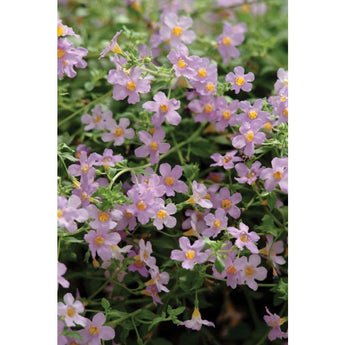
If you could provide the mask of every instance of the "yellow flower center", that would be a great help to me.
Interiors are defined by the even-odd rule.
[[[145,260],[147,260],[149,256],[149,254],[147,250],[146,249],[143,253],[143,256]]]
[[[253,131],[249,131],[244,135],[247,140],[247,141],[251,142],[254,138],[254,134]]]
[[[248,112],[248,115],[251,120],[252,118],[252,120],[257,118],[257,112],[253,110],[252,110]]]
[[[181,68],[181,69],[186,67],[187,65],[183,59],[179,59],[177,63],[178,67]]]
[[[125,209],[124,213],[127,218],[130,218],[132,215],[132,213],[126,210]]]
[[[286,117],[288,117],[288,108],[285,108],[283,111],[283,115]]]
[[[64,34],[64,30],[59,24],[57,28],[57,33],[58,37],[62,36]]]
[[[203,69],[199,69],[198,72],[198,76],[201,78],[203,78],[207,76],[207,72],[206,69],[202,68]]]
[[[115,137],[119,137],[123,135],[124,133],[123,129],[119,127],[116,128],[114,133]]]
[[[228,163],[231,159],[233,157],[229,156],[227,156],[222,159],[223,163],[224,164]]]
[[[88,332],[92,335],[96,335],[99,334],[99,327],[94,325],[95,326],[91,326],[88,331],[90,331]]]
[[[241,233],[240,238],[241,241],[246,243],[248,239],[248,236],[246,234],[242,234]]]
[[[201,315],[198,308],[195,307],[193,312],[192,314],[192,318],[201,318]]]
[[[172,29],[172,34],[177,37],[180,37],[182,35],[183,31],[181,27],[177,26]]]
[[[165,180],[165,184],[170,186],[174,183],[175,179],[175,178],[170,177],[166,177]]]
[[[126,88],[130,91],[134,91],[136,87],[136,86],[135,82],[131,81],[127,83]]]
[[[282,173],[278,171],[277,171],[273,173],[273,177],[278,180],[281,180],[282,178]]]
[[[67,314],[69,317],[73,317],[75,315],[76,311],[74,308],[70,307],[68,307],[67,310]]]
[[[269,122],[268,122],[264,124],[264,128],[267,130],[270,130],[272,128],[272,124]]]
[[[185,254],[186,258],[190,260],[192,260],[195,256],[195,251],[193,250],[187,250]]]
[[[242,10],[242,12],[247,13],[251,12],[250,11],[250,7],[251,9],[250,4],[243,4],[241,8]]]
[[[231,207],[232,203],[230,200],[226,199],[225,199],[223,200],[222,201],[222,208],[225,209],[229,209]]]
[[[63,211],[60,209],[58,209],[57,212],[57,217],[60,218],[63,216]]]
[[[245,271],[245,275],[248,276],[252,276],[255,270],[253,267],[246,267]]]
[[[94,243],[97,245],[101,245],[105,243],[104,239],[103,237],[99,235],[100,236],[98,236],[94,239]]]
[[[213,108],[213,106],[209,104],[205,104],[204,107],[204,112],[208,114],[212,112]]]
[[[100,212],[98,218],[101,222],[105,222],[109,220],[109,216],[108,214],[104,212]]]
[[[134,265],[139,268],[143,266],[143,261],[140,260],[140,256],[139,255],[135,257],[135,260]]]
[[[75,341],[74,341],[69,344],[71,345],[78,345],[80,344]]]
[[[233,265],[232,265],[228,267],[227,272],[231,274],[236,274],[237,270]]]
[[[166,218],[167,214],[164,210],[160,210],[157,214],[157,217],[162,220]]]
[[[229,46],[231,43],[231,38],[229,37],[225,37],[222,39],[222,43],[226,46]]]
[[[93,122],[96,123],[100,122],[102,118],[101,115],[97,115],[96,118],[94,118]]]
[[[89,169],[89,166],[86,164],[81,166],[81,171],[85,173],[87,173]]]
[[[214,90],[215,87],[213,83],[208,83],[205,88],[207,92]]]
[[[235,82],[238,86],[242,86],[243,85],[245,81],[243,77],[237,77]]]
[[[231,112],[229,110],[225,110],[224,112],[223,110],[223,119],[228,120],[231,116]]]
[[[147,209],[146,208],[146,206],[143,200],[142,200],[138,203],[137,204],[137,208],[142,211],[143,210]]]
[[[255,173],[251,171],[249,171],[247,175],[247,178],[251,179],[252,178],[255,176]]]
[[[81,195],[81,199],[84,201],[87,197],[87,193],[86,192],[82,192]]]
[[[150,148],[155,151],[158,149],[158,144],[156,142],[152,142],[150,145]]]
[[[115,47],[112,48],[111,51],[117,54],[122,52],[122,51],[119,45],[116,43]]]
[[[58,58],[63,58],[66,52],[64,50],[60,49],[58,49],[58,53],[57,54]]]
[[[220,225],[221,227],[221,222],[219,220],[215,220],[213,224],[216,229],[219,229]]]
[[[167,113],[169,109],[169,106],[164,104],[161,104],[160,107],[160,111],[164,113]]]

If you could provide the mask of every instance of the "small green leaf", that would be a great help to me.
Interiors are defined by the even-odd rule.
[[[223,261],[217,256],[216,260],[215,261],[215,267],[218,273],[222,273],[224,271],[225,267],[225,265]]]
[[[101,303],[101,304],[105,311],[109,310],[110,306],[110,304],[108,300],[104,298],[102,298]]]

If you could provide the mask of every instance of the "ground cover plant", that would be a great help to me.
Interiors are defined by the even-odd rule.
[[[168,1],[60,0],[58,6],[58,211],[58,345],[141,344],[164,345],[183,344],[287,344],[287,270],[288,144],[287,5],[285,1],[203,0]]]

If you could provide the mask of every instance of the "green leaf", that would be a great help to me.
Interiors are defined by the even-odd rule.
[[[167,309],[167,312],[169,316],[176,316],[184,312],[185,308],[185,306],[182,306],[175,309],[171,309],[173,308],[169,305]]]
[[[149,310],[145,309],[142,309],[138,315],[137,314],[137,318],[145,320],[153,320],[157,315]]]
[[[165,320],[166,319],[162,317],[158,317],[154,319],[150,325],[148,329],[149,331],[157,324]]]
[[[74,331],[70,331],[68,332],[64,332],[63,334],[71,338],[75,339],[79,341],[83,341],[83,339],[79,333]]]
[[[101,304],[105,311],[108,311],[110,307],[110,304],[108,300],[104,298],[102,298],[101,303]]]
[[[275,207],[277,200],[276,196],[274,194],[270,194],[268,198],[268,206],[270,210],[273,210]]]
[[[225,265],[223,261],[217,256],[215,262],[215,267],[218,273],[222,273],[224,271],[225,267]]]

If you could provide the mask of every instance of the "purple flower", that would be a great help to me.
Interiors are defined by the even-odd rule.
[[[112,111],[108,110],[103,113],[102,114],[102,109],[101,105],[96,105],[92,110],[92,116],[88,114],[84,114],[81,118],[82,123],[88,125],[83,130],[88,131],[96,127],[99,130],[104,130],[106,127],[106,122],[110,120],[113,116]]]
[[[207,214],[204,218],[205,221],[208,226],[208,228],[202,232],[202,235],[207,237],[211,237],[213,238],[217,236],[221,231],[221,230],[226,228],[227,226],[228,220],[225,212],[224,209],[220,208],[215,210],[215,215],[211,214],[212,213]]]
[[[239,119],[236,113],[239,107],[239,101],[237,100],[233,100],[229,105],[226,98],[222,97],[218,97],[217,100],[217,110],[215,119],[216,123],[216,126],[217,130],[223,131],[228,125],[233,126],[238,123],[238,119]]]
[[[131,139],[134,137],[135,133],[133,129],[131,128],[127,128],[130,124],[130,120],[126,118],[120,118],[119,123],[119,124],[114,120],[113,119],[109,120],[106,124],[106,129],[110,131],[110,133],[103,133],[102,136],[102,140],[105,142],[114,141],[114,146],[119,146],[123,144],[125,139]]]
[[[113,155],[113,150],[111,149],[105,149],[102,156],[99,159],[94,165],[97,166],[103,165],[105,168],[114,167],[116,163],[117,163],[123,160],[123,156],[119,154],[117,155]]]
[[[196,306],[192,314],[192,319],[179,323],[178,326],[184,325],[186,327],[195,330],[200,330],[202,326],[202,325],[215,327],[214,323],[206,320],[202,320],[201,317],[201,315],[198,308]]]
[[[147,285],[145,289],[141,293],[147,296],[151,296],[153,300],[154,305],[157,306],[157,303],[162,304],[164,304],[158,295],[158,289],[156,285],[157,284],[150,284],[152,285]]]
[[[206,86],[208,82],[217,83],[217,67],[215,64],[211,64],[209,58],[201,58],[197,56],[193,56],[194,62],[193,67],[196,73],[191,77],[190,82],[197,91],[198,92],[203,94]]]
[[[86,177],[86,176],[90,177],[90,176],[94,177],[95,171],[96,170],[92,167],[95,162],[99,159],[100,155],[96,153],[92,153],[89,157],[87,157],[87,153],[86,151],[82,151],[80,156],[80,160],[79,164],[73,164],[68,167],[68,172],[73,176],[82,176]]]
[[[77,324],[84,326],[86,325],[86,320],[88,320],[84,317],[79,315],[80,312],[81,314],[84,310],[84,305],[79,301],[75,301],[73,295],[70,293],[66,293],[63,298],[65,303],[65,304],[61,302],[58,303],[58,316],[63,318],[63,319],[68,327],[72,327],[76,325]]]
[[[151,87],[150,84],[150,77],[142,78],[140,77],[142,70],[138,67],[133,67],[128,74],[121,70],[110,70],[108,76],[108,82],[114,85],[113,98],[116,100],[123,100],[128,96],[128,104],[134,104],[140,101],[139,93],[148,93]]]
[[[181,121],[181,117],[175,110],[180,109],[180,102],[175,99],[169,100],[163,92],[159,92],[153,97],[154,101],[148,101],[143,104],[143,108],[151,112],[155,112],[151,119],[151,123],[157,127],[161,126],[165,119],[166,119],[168,123],[174,125],[178,125]]]
[[[138,271],[137,272],[144,277],[147,277],[149,273],[146,267],[145,262],[140,259],[140,255],[139,255],[133,251],[130,251],[128,255],[128,257],[133,257],[135,262],[129,265],[128,266],[128,271],[134,272]]]
[[[212,203],[209,199],[209,195],[206,188],[204,184],[193,181],[192,186],[192,188],[193,196],[187,200],[187,203],[194,204],[196,203],[205,208],[212,208],[213,204]]]
[[[222,34],[218,37],[217,42],[218,46],[218,50],[223,58],[223,64],[227,64],[231,58],[238,58],[240,55],[240,53],[236,47],[241,44],[244,40],[244,35],[236,31],[232,25],[226,22],[223,26],[223,30]]]
[[[157,202],[159,206],[154,217],[153,225],[159,230],[163,230],[163,223],[167,228],[171,228],[175,227],[176,223],[176,218],[172,217],[171,215],[176,213],[177,210],[175,205],[172,203],[167,204],[169,205],[164,206],[164,200],[159,198]]]
[[[267,191],[271,191],[279,184],[280,188],[283,192],[288,193],[288,158],[286,157],[280,158],[276,157],[271,161],[272,168],[267,168],[263,169],[260,175],[260,179],[266,180],[264,186]]]
[[[140,141],[141,141],[145,144],[137,148],[134,152],[137,157],[145,157],[150,155],[150,164],[154,164],[158,163],[159,159],[159,153],[166,153],[170,148],[170,144],[160,142],[165,138],[165,133],[163,129],[159,128],[154,131],[153,137],[147,131],[141,131],[138,133]]]
[[[74,69],[74,67],[81,68],[85,68],[87,65],[86,61],[82,59],[88,54],[88,50],[82,47],[75,49],[73,44],[65,38],[58,38],[58,49],[57,53],[58,59],[58,75],[59,79],[63,78],[64,74],[71,78],[75,77],[77,73]]]
[[[248,92],[252,90],[252,85],[250,82],[254,81],[255,78],[253,73],[249,72],[248,74],[244,74],[244,68],[240,66],[234,68],[234,72],[235,73],[231,72],[226,75],[225,79],[228,83],[232,84],[232,86],[231,90],[235,91],[236,95],[237,94],[242,90],[246,92]]]
[[[243,163],[240,163],[236,164],[235,168],[237,172],[240,176],[240,178],[235,177],[235,178],[240,184],[246,183],[250,185],[252,185],[257,179],[259,177],[263,167],[261,167],[261,163],[259,161],[255,161],[252,165],[250,169]]]
[[[183,250],[172,250],[170,258],[176,261],[182,261],[182,267],[186,269],[192,269],[196,263],[200,264],[205,262],[209,254],[201,251],[205,244],[203,240],[196,240],[191,246],[189,239],[183,236],[184,237],[180,237],[179,242],[180,248]]]
[[[273,341],[274,340],[278,338],[280,339],[287,338],[288,336],[287,332],[283,332],[280,328],[280,326],[287,320],[284,318],[280,318],[277,314],[273,314],[269,311],[267,307],[266,306],[266,311],[268,315],[265,315],[264,318],[265,321],[268,326],[272,327],[272,328],[268,335],[269,340]]]
[[[199,238],[201,238],[200,234],[204,231],[207,227],[206,223],[204,219],[206,214],[208,214],[209,210],[206,210],[205,213],[193,210],[186,210],[185,215],[190,218],[187,218],[182,224],[182,229],[189,229],[188,231],[184,232],[184,235],[189,236],[195,236]]]
[[[175,72],[176,77],[179,77],[184,76],[189,79],[193,77],[196,73],[195,68],[194,70],[195,61],[195,57],[189,57],[189,51],[188,49],[185,45],[181,44],[176,47],[176,49],[171,49],[171,50],[167,56],[168,60],[173,64],[173,68]]]
[[[181,166],[177,165],[172,169],[171,170],[171,166],[168,163],[160,164],[159,171],[161,175],[161,184],[165,186],[165,194],[168,196],[175,196],[175,191],[179,193],[187,193],[188,191],[188,187],[184,182],[179,180],[179,179],[182,175],[182,171],[183,171]]]
[[[239,123],[243,124],[245,122],[251,122],[256,120],[256,121],[260,120],[263,124],[264,123],[270,120],[269,112],[261,111],[261,109],[263,105],[263,100],[261,99],[257,99],[254,103],[252,107],[249,101],[241,101],[240,104],[240,109],[244,112],[239,115]]]
[[[182,42],[186,44],[190,44],[195,38],[195,33],[191,30],[187,30],[192,26],[193,22],[191,18],[183,16],[179,18],[176,13],[170,13],[165,16],[163,21],[164,23],[159,32],[162,41],[166,42],[167,40],[171,46],[176,46]]]
[[[68,281],[62,276],[66,273],[67,269],[66,265],[62,263],[58,262],[58,280],[57,278],[58,284],[58,288],[60,283],[61,287],[68,288],[70,285],[69,281]]]
[[[244,154],[250,157],[254,154],[254,145],[262,144],[265,139],[265,133],[260,132],[262,125],[262,121],[258,119],[253,121],[250,123],[246,122],[241,126],[239,130],[240,134],[237,135],[232,138],[232,143],[235,148],[240,149],[244,149]]]
[[[152,256],[151,255],[153,251],[152,250],[152,245],[150,241],[145,242],[143,239],[140,239],[139,244],[139,257],[141,261],[145,263],[148,267],[152,268],[155,267],[156,263],[156,259]]]
[[[122,212],[122,217],[118,220],[118,224],[117,225],[116,230],[124,230],[128,225],[128,230],[133,230],[137,224],[135,215],[128,204],[124,204],[122,205],[115,205],[116,209],[121,212]]]
[[[118,233],[108,233],[108,229],[101,228],[96,231],[92,230],[87,233],[84,237],[84,240],[89,243],[89,247],[93,258],[95,258],[96,252],[102,260],[109,260],[112,256],[111,246],[116,245],[120,242],[121,238]]]
[[[89,218],[93,219],[94,220],[90,222],[90,226],[94,229],[105,229],[109,230],[114,228],[117,224],[114,220],[117,220],[121,218],[122,214],[121,212],[117,210],[107,211],[103,211],[99,210],[96,206],[92,204],[87,207]]]
[[[267,272],[266,268],[262,267],[256,267],[261,263],[261,259],[259,255],[254,255],[250,256],[244,268],[244,276],[243,280],[248,286],[249,287],[255,291],[258,289],[258,285],[255,280],[257,280],[261,281],[265,280],[267,276]]]
[[[245,247],[249,250],[254,254],[255,254],[259,253],[258,249],[254,242],[258,241],[261,238],[254,231],[248,232],[249,228],[248,226],[241,222],[239,225],[239,230],[234,227],[229,227],[227,230],[230,234],[236,238],[235,244],[241,251]]]
[[[210,122],[215,120],[216,116],[217,104],[217,100],[215,97],[211,96],[201,96],[199,101],[196,99],[191,101],[188,105],[188,107],[192,112],[196,114],[194,117],[194,121],[197,122],[201,122],[201,123],[206,121],[209,120]]]
[[[58,37],[65,36],[72,36],[79,37],[79,35],[76,35],[73,30],[73,29],[69,27],[66,25],[62,24],[62,20],[58,20],[57,25],[57,35]]]
[[[226,278],[226,285],[234,289],[239,285],[243,285],[243,271],[247,260],[245,256],[236,259],[237,251],[233,251],[228,253],[226,259],[224,260],[225,268],[221,274],[215,268],[215,266],[212,267],[213,275],[217,278],[223,279]]]
[[[229,170],[233,168],[234,166],[234,162],[242,161],[243,159],[239,157],[236,156],[237,152],[238,151],[234,150],[230,152],[227,152],[224,156],[220,155],[222,154],[216,153],[210,156],[216,163],[211,164],[210,166],[223,166],[225,170]]]
[[[213,203],[215,208],[221,208],[232,217],[236,219],[240,217],[241,212],[240,209],[235,205],[238,203],[242,200],[242,197],[240,193],[236,193],[231,196],[230,193],[229,189],[226,187],[222,187],[219,192],[213,199]]]
[[[93,317],[92,321],[89,320],[88,319],[84,329],[80,331],[83,341],[89,345],[101,345],[101,339],[106,340],[112,340],[115,336],[115,331],[111,327],[107,326],[103,326],[106,320],[106,319],[103,313],[98,313]]]
[[[65,325],[63,321],[62,320],[58,320],[58,345],[67,345],[67,342],[68,340],[66,336],[62,335],[63,330],[64,332]]]
[[[283,90],[288,88],[288,71],[286,71],[282,68],[279,68],[277,72],[277,75],[278,79],[275,84],[274,87],[275,91],[278,93],[279,93]]]
[[[153,266],[149,271],[151,278],[148,282],[144,283],[147,285],[156,285],[158,293],[159,292],[163,291],[165,292],[169,292],[170,290],[165,286],[164,285],[168,284],[170,278],[168,273],[166,272],[159,273],[159,269],[157,266]]]
[[[69,232],[73,232],[77,230],[77,225],[74,221],[83,222],[88,219],[88,214],[85,209],[79,208],[81,205],[81,201],[79,197],[75,195],[71,195],[71,196],[68,200],[63,196],[58,196],[58,205],[57,216],[59,225],[64,228]]]
[[[273,266],[277,269],[278,273],[279,272],[278,265],[282,265],[286,262],[283,256],[279,256],[277,255],[284,252],[284,246],[283,241],[277,241],[273,243],[273,236],[271,235],[266,235],[267,242],[265,247],[261,249],[260,249],[259,253],[267,258],[272,261]]]
[[[117,32],[105,49],[103,50],[98,59],[100,60],[101,58],[105,57],[105,56],[109,51],[113,51],[115,53],[121,53],[121,49],[117,43],[118,36],[122,33],[122,30],[118,31],[120,32]]]

